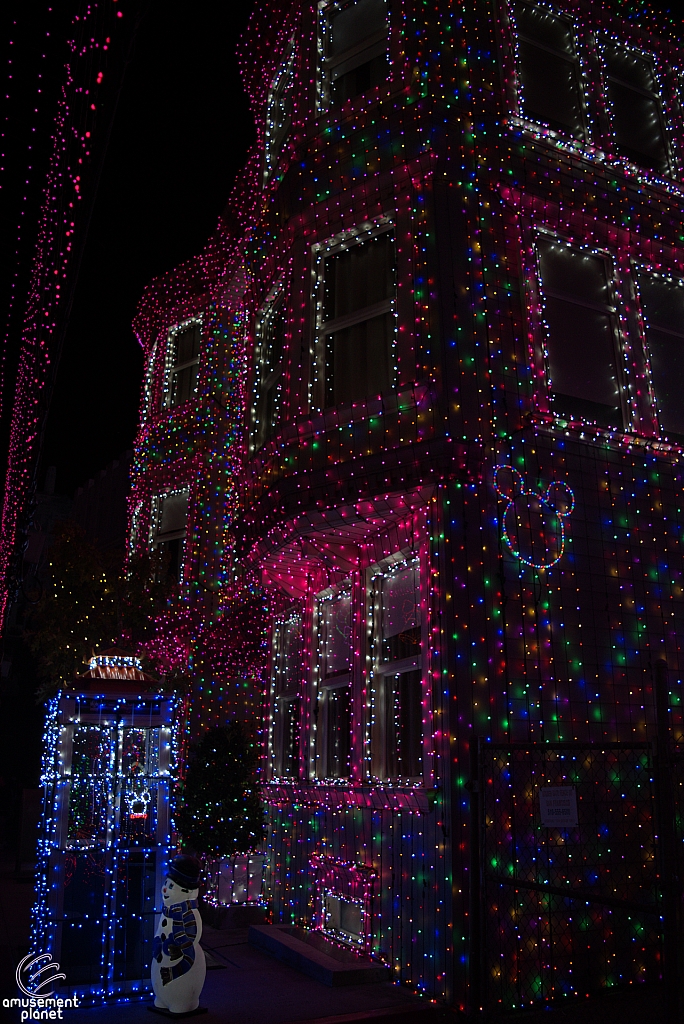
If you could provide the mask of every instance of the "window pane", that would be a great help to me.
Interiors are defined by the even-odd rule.
[[[361,44],[370,36],[382,30],[387,28],[387,13],[385,0],[358,0],[334,16],[332,20],[331,43],[330,56],[336,57],[353,47]]]
[[[323,647],[322,674],[324,678],[348,672],[351,666],[351,598],[349,593],[343,593],[334,599],[323,601],[320,607],[320,618],[321,638]]]
[[[329,335],[326,340],[326,406],[350,403],[387,390],[393,385],[392,346],[394,327],[394,317],[392,313],[388,313]]]
[[[620,426],[622,422],[615,355],[615,330],[613,314],[599,307],[608,305],[609,289],[604,261],[599,258],[549,243],[541,243],[540,250],[542,289],[552,291],[553,295],[545,294],[544,315],[547,331],[548,362],[554,411],[561,415],[586,418],[605,426]]]
[[[324,319],[328,321],[354,312],[381,301],[394,297],[395,277],[394,239],[392,233],[386,232],[369,241],[351,246],[347,249],[326,259],[324,270]]]
[[[180,581],[184,550],[185,537],[180,537],[169,540],[160,542],[157,546],[162,555],[163,563],[161,567],[160,579],[165,575],[176,581]]]
[[[199,356],[200,332],[199,324],[192,324],[175,335],[175,358],[174,365],[180,365],[193,359]]]
[[[584,132],[583,116],[575,63],[540,48],[521,39],[520,44],[521,73],[524,116],[531,120],[546,123],[552,128],[562,131],[568,131],[575,136],[582,136]]]
[[[162,536],[181,531],[185,531],[187,523],[189,493],[186,491],[164,496],[161,501],[161,513],[159,521],[158,535]]]
[[[556,16],[546,9],[522,3],[516,6],[516,19],[518,31],[529,39],[543,44],[571,57],[575,57],[575,50],[572,30],[569,22]]]
[[[269,375],[268,383],[262,385],[262,391],[258,401],[255,419],[255,444],[256,448],[262,447],[270,437],[274,434],[278,419],[280,390],[282,378],[282,374],[278,373]]]
[[[664,172],[670,169],[660,116],[659,105],[655,99],[639,93],[619,83],[609,80],[608,89],[611,106],[612,125],[618,152],[636,164]]]
[[[298,706],[298,698],[288,700],[281,700],[276,703],[275,743],[276,747],[275,754],[277,776],[293,776],[297,774],[299,723]]]
[[[624,84],[649,92],[656,92],[656,82],[653,68],[649,61],[627,50],[620,50],[608,45],[605,52],[608,74],[617,78]]]
[[[384,685],[393,689],[387,695],[386,710],[388,717],[386,732],[389,741],[387,752],[387,775],[391,778],[416,778],[422,774],[422,690],[421,671],[418,669],[388,677]]]
[[[582,251],[575,250],[564,244],[542,239],[538,242],[541,259],[541,269],[544,292],[554,291],[569,299],[608,307],[612,307],[612,298],[606,273],[605,260]]]
[[[414,564],[393,574],[382,580],[381,593],[382,660],[386,662],[411,657],[417,657],[420,653],[420,628],[421,620],[420,597],[420,577],[418,564]]]
[[[362,920],[362,911],[360,905],[326,892],[324,898],[324,913],[325,917],[323,930],[332,934],[343,941],[350,941],[357,945],[363,943]]]
[[[351,721],[351,692],[349,686],[335,688],[327,688],[324,693],[325,709],[326,748],[327,760],[325,775],[328,778],[343,778],[349,776],[349,764]]]
[[[382,43],[381,52],[373,53],[373,47],[363,54],[361,58],[357,58],[341,64],[333,69],[331,76],[331,101],[338,106],[354,96],[360,95],[381,84],[387,80],[389,73],[389,64],[386,53],[386,43]]]
[[[609,78],[607,84],[610,103],[612,126],[618,151],[625,157],[642,166],[665,172],[670,170],[666,143],[664,135],[660,102],[656,94],[656,81],[652,66],[649,61],[629,52],[606,47],[606,61]]]
[[[676,283],[649,279],[644,276],[638,281],[646,324],[646,332],[652,383],[657,402],[660,426],[663,432],[678,439],[684,436],[684,287]]]
[[[571,25],[546,10],[520,3],[515,10],[518,32],[525,38],[520,39],[519,46],[524,114],[530,119],[548,124],[553,128],[579,136],[584,135],[584,121],[575,50]]]
[[[298,693],[301,674],[302,650],[302,636],[301,621],[297,615],[285,621],[277,624],[277,636],[275,657],[276,687],[276,694]]]
[[[198,364],[195,363],[183,369],[174,371],[173,370],[171,382],[171,406],[175,406],[183,403],[196,392],[196,388],[198,372]]]

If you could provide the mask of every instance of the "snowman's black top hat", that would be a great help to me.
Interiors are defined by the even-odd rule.
[[[169,878],[181,886],[188,889],[193,889],[198,888],[201,869],[201,864],[195,857],[188,855],[179,855],[172,860],[167,873]]]

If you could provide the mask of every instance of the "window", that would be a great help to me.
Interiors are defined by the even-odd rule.
[[[656,400],[660,430],[674,440],[684,443],[684,336],[684,282],[669,280],[642,272],[638,283],[646,330],[646,338],[651,374],[651,381]]]
[[[544,8],[525,3],[515,5],[515,16],[518,38],[519,73],[522,90],[522,114],[527,119],[546,124],[553,129],[582,139],[586,136],[584,108],[580,83],[580,68],[575,46],[572,24]]]
[[[318,596],[316,612],[318,651],[318,690],[316,736],[316,774],[319,778],[334,779],[347,778],[350,773],[351,706],[351,584],[336,591],[325,592]]]
[[[323,29],[325,58],[324,63],[324,85],[325,101],[337,105],[386,81],[389,71],[387,52],[388,38],[387,10],[385,0],[356,0],[356,2],[326,12]]]
[[[290,46],[290,54],[285,64],[280,70],[272,83],[267,102],[264,180],[268,181],[275,171],[277,161],[287,139],[292,124],[292,94],[294,63],[294,45],[292,40]]]
[[[372,700],[371,746],[372,775],[380,779],[403,779],[416,782],[422,775],[422,683],[420,578],[418,558],[408,562],[400,561],[373,579],[374,616],[373,627],[374,678]]]
[[[605,48],[607,89],[614,140],[618,154],[643,167],[665,173],[669,171],[668,149],[664,133],[663,114],[652,61],[649,57],[610,45]]]
[[[363,907],[361,901],[353,901],[330,892],[325,892],[323,903],[323,931],[329,934],[339,941],[355,946],[363,946],[364,938],[362,925],[363,919]]]
[[[274,636],[272,689],[274,698],[273,709],[274,714],[272,735],[273,739],[274,769],[276,777],[297,777],[299,738],[299,707],[302,671],[302,623],[300,613],[293,611],[275,622]]]
[[[164,406],[173,407],[183,403],[196,392],[200,349],[201,325],[199,321],[193,321],[171,330],[168,337],[166,353],[166,376],[164,394]]]
[[[318,404],[322,407],[351,403],[382,392],[394,385],[393,351],[395,326],[395,254],[393,234],[386,230],[363,242],[356,241],[320,258],[321,274],[320,279],[317,360]]]
[[[623,425],[616,359],[617,333],[617,319],[609,279],[609,264],[606,259],[549,239],[538,239],[538,248],[546,337],[547,368],[550,380],[551,400],[553,413],[566,418],[584,418],[605,427],[619,427]]]
[[[274,433],[279,418],[285,335],[285,319],[282,292],[279,291],[264,307],[257,324],[257,344],[255,350],[255,399],[253,409],[252,437],[254,450],[261,448]]]
[[[174,579],[181,581],[182,575],[184,549],[187,527],[188,505],[189,493],[187,488],[178,491],[157,496],[154,500],[153,530],[153,546],[164,553],[168,561],[168,572]]]

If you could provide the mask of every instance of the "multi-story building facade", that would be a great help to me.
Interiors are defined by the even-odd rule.
[[[660,976],[662,863],[656,820],[652,743],[678,730],[683,590],[681,473],[684,355],[683,135],[677,41],[652,31],[646,10],[632,20],[582,0],[498,0],[462,6],[402,0],[259,6],[244,40],[241,58],[258,140],[217,230],[202,256],[148,287],[136,323],[148,365],[132,498],[131,546],[164,545],[179,577],[181,598],[168,615],[166,642],[181,661],[190,657],[196,682],[193,729],[230,717],[247,687],[263,740],[264,790],[269,812],[269,891],[275,919],[302,922],[385,960],[403,984],[460,1007],[509,1006]],[[254,613],[239,619],[241,592]]]

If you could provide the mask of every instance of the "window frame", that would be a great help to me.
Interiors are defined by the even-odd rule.
[[[387,57],[388,67],[387,84],[389,88],[392,74],[392,64],[390,50],[391,26],[391,14],[389,2],[385,0],[387,17],[385,34],[376,33],[376,37],[371,37],[370,42],[366,40],[337,57],[331,59],[328,55],[331,44],[333,18],[345,9],[353,6],[356,0],[318,0],[317,37],[318,70],[317,79],[317,112],[319,116],[340,108],[351,101],[351,98],[338,106],[332,103],[330,85],[330,72],[337,66],[350,59],[358,53],[362,53],[381,42],[384,37],[386,41],[385,53]],[[368,95],[366,92],[359,95]]]
[[[282,278],[269,292],[265,301],[260,308],[255,321],[255,341],[253,353],[253,381],[249,431],[249,443],[250,453],[254,454],[262,450],[276,433],[282,409],[283,389],[285,375],[286,349],[288,323],[284,283]],[[283,315],[283,345],[279,362],[264,375],[264,358],[271,345],[273,336],[265,332],[274,319]],[[259,420],[259,408],[267,393],[273,388],[277,389],[274,405],[274,420],[264,437],[260,441]]]
[[[604,35],[596,47],[599,59],[609,155],[609,162],[629,169],[632,173],[651,177],[671,179],[678,174],[678,162],[672,123],[671,101],[663,84],[658,55],[654,52],[644,50],[624,40],[617,41]],[[669,168],[665,172],[644,166],[619,153],[614,127],[614,122],[608,84],[611,79],[628,88],[654,99],[657,103],[662,136]],[[639,59],[649,61],[658,91],[651,93],[609,74],[605,53],[609,46],[632,54]]]
[[[420,672],[421,707],[425,709],[428,691],[426,680],[428,627],[424,590],[425,572],[423,553],[419,550],[404,549],[369,567],[366,572],[368,658],[370,667],[368,694],[367,749],[366,771],[371,784],[422,787],[428,774],[428,739],[425,728],[426,716],[423,709],[420,724],[420,773],[414,776],[387,774],[388,737],[385,726],[387,715],[387,678],[415,671]],[[379,577],[386,577],[388,569],[413,566],[417,566],[419,577],[418,589],[420,612],[420,653],[416,656],[384,662],[382,658],[382,603],[374,581]],[[375,771],[379,762],[382,772]]]
[[[282,102],[288,92],[294,90],[294,72],[296,53],[296,45],[294,34],[289,40],[287,57],[280,65],[271,83],[266,103],[265,124],[263,182],[266,186],[274,176],[281,156],[286,145],[292,126],[292,116],[290,122],[279,141],[278,132],[273,130],[270,115],[272,110],[276,104]]]
[[[306,672],[304,661],[304,645],[306,617],[302,608],[292,605],[274,616],[271,645],[270,700],[269,754],[270,772],[272,781],[296,781],[300,778],[301,754],[301,710]],[[285,654],[283,644],[284,631],[280,629],[297,620],[301,635],[301,646],[300,663],[297,670],[297,677],[292,687],[279,692],[278,677]],[[284,771],[284,747],[283,743],[285,723],[286,719],[283,713],[286,704],[294,708],[295,730],[291,772]]]
[[[528,308],[537,309],[537,317],[533,318],[533,334],[538,344],[542,362],[544,385],[544,396],[550,416],[557,422],[603,431],[623,433],[633,431],[636,411],[633,397],[630,393],[631,376],[629,371],[630,339],[629,325],[625,313],[623,292],[626,284],[620,280],[620,262],[619,253],[579,241],[540,225],[536,227],[529,226],[524,234],[529,234],[532,273],[523,274],[532,292]],[[583,416],[569,418],[554,410],[552,381],[549,360],[549,331],[545,318],[544,299],[546,295],[570,301],[559,293],[545,291],[542,281],[540,255],[538,244],[539,239],[548,240],[580,253],[583,249],[590,255],[603,261],[606,271],[606,281],[613,301],[611,305],[601,306],[599,311],[608,313],[612,322],[613,347],[620,409],[622,416],[622,424],[614,426],[601,425]],[[577,301],[577,305],[583,305],[587,308],[599,309],[599,305],[591,302],[584,303]]]
[[[183,405],[198,393],[199,385],[199,375],[202,340],[203,319],[202,315],[194,315],[168,329],[165,350],[164,373],[162,396],[162,408],[168,410],[177,408]],[[197,325],[199,333],[198,355],[180,365],[175,363],[177,348],[177,337],[192,325]],[[194,365],[198,366],[195,381],[195,388],[188,398],[180,402],[173,402],[173,379],[176,374]]]
[[[675,283],[684,290],[684,269],[656,268],[641,260],[633,262],[631,269],[637,310],[637,331],[642,349],[648,389],[648,395],[653,429],[659,441],[684,450],[684,437],[677,435],[670,436],[661,425],[661,416],[659,402],[655,387],[651,361],[651,350],[648,335],[648,323],[640,283],[640,276],[647,275],[660,278],[667,283]],[[681,333],[656,326],[652,329],[681,339],[684,346],[684,327]]]
[[[389,391],[397,388],[398,372],[397,358],[398,340],[398,287],[395,262],[395,284],[393,297],[331,320],[324,319],[325,294],[325,260],[341,253],[356,245],[362,245],[384,234],[393,234],[396,258],[396,225],[393,217],[383,215],[372,222],[365,222],[312,246],[313,269],[313,295],[312,299],[314,327],[311,359],[313,368],[309,392],[309,409],[321,413],[324,409],[337,407],[326,403],[326,349],[328,336],[344,329],[363,323],[388,312],[394,316],[393,340],[391,346],[392,382]]]
[[[560,20],[568,23],[571,32],[575,52],[574,61],[566,54],[529,37],[518,30],[515,7],[517,0],[508,0],[508,17],[513,37],[512,42],[513,64],[515,75],[514,100],[515,115],[523,124],[542,128],[553,135],[581,145],[591,143],[592,127],[588,98],[590,90],[582,57],[582,47],[574,16],[569,13],[537,0],[526,3],[528,7],[538,7]],[[522,61],[519,45],[520,39],[574,64],[579,99],[583,123],[583,132],[579,136],[551,126],[545,122],[535,120],[526,114],[524,103],[524,90],[522,80]],[[527,0],[518,0],[523,4]]]
[[[310,760],[310,775],[312,779],[338,784],[350,784],[352,777],[352,739],[354,731],[353,668],[354,628],[353,606],[354,578],[348,578],[338,585],[326,588],[315,595],[313,622],[313,648],[315,652],[313,680],[314,722],[311,739]],[[321,610],[325,603],[341,599],[345,594],[349,599],[350,636],[349,641],[349,664],[347,670],[325,677],[322,668],[325,656],[323,648],[325,641],[321,628]],[[349,696],[349,744],[347,773],[343,775],[334,775],[329,772],[330,754],[328,747],[328,702],[331,691],[343,689],[347,687]]]
[[[183,540],[181,555],[179,559],[178,572],[178,583],[183,584],[185,577],[185,570],[187,558],[187,547],[190,495],[190,487],[188,483],[182,486],[160,491],[153,495],[150,520],[150,533],[149,544],[151,550],[157,550],[162,545],[177,540]],[[164,500],[178,494],[186,494],[188,503],[185,526],[183,530],[177,530],[164,534],[160,534]]]

